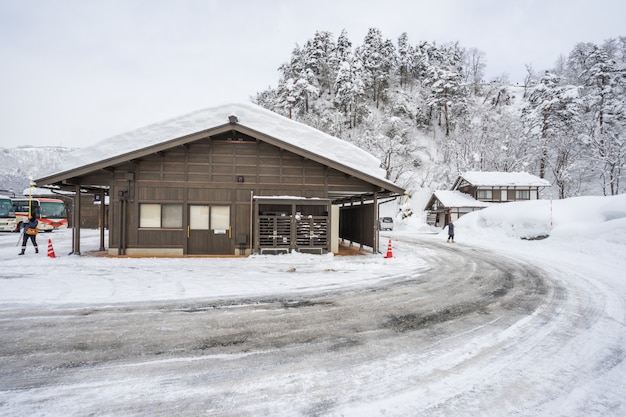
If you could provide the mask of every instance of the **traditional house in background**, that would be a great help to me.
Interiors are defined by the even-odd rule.
[[[484,208],[491,204],[523,200],[533,200],[539,198],[539,191],[545,187],[551,186],[549,182],[536,176],[523,172],[467,172],[457,178],[450,191],[435,191],[425,208],[427,212],[427,224],[444,227],[451,221],[455,221],[464,214]]]
[[[427,213],[427,223],[430,225],[443,227],[449,223],[451,218],[454,221],[463,215],[473,211],[480,210],[491,205],[491,203],[478,201],[473,198],[469,195],[459,191],[441,190],[437,190],[432,195],[426,207]]]
[[[101,201],[110,196],[108,215],[109,232],[108,253],[115,255],[151,255],[232,254],[297,251],[336,252],[340,239],[378,250],[377,220],[379,203],[403,194],[404,190],[387,180],[378,160],[356,146],[252,104],[247,103],[222,106],[197,112],[108,139],[92,147],[76,151],[69,155],[67,169],[36,180],[37,186],[53,186],[76,193],[87,192],[100,195]],[[80,253],[80,221],[75,221],[74,253]],[[81,199],[75,199],[74,219],[80,219],[82,209]],[[104,230],[101,229],[101,250],[104,250]]]

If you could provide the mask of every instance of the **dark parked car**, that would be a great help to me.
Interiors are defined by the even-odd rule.
[[[393,219],[390,217],[383,217],[379,218],[379,230],[393,230],[394,222],[393,224]]]

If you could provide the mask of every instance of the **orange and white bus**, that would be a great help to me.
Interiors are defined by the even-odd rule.
[[[16,220],[15,213],[13,209],[12,198],[4,195],[0,195],[0,231],[6,231],[11,232],[16,229]]]
[[[38,229],[41,231],[50,232],[54,230],[67,228],[68,224],[67,213],[65,205],[63,201],[59,199],[47,198],[12,198],[12,202],[16,221],[16,230],[19,231],[23,223],[28,221],[29,211],[38,221]]]

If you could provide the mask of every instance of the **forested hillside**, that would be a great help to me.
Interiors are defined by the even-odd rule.
[[[278,86],[258,93],[254,99],[257,104],[351,142],[371,152],[380,159],[389,179],[403,186],[410,192],[448,188],[459,173],[469,170],[496,171],[525,171],[549,180],[554,186],[550,191],[554,198],[593,194],[608,195],[624,193],[624,167],[626,159],[626,36],[608,40],[601,45],[580,42],[572,51],[555,59],[555,68],[538,74],[528,65],[526,69],[527,76],[522,85],[510,85],[505,74],[497,79],[485,80],[486,54],[475,48],[465,48],[458,44],[440,44],[424,41],[412,43],[406,33],[393,40],[384,37],[380,30],[372,27],[360,44],[353,44],[344,30],[337,38],[331,32],[319,31],[302,46],[296,46],[287,61],[281,66]]]

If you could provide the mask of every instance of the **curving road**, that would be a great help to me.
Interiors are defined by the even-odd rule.
[[[97,415],[196,416],[384,416],[620,415],[625,409],[618,391],[606,390],[606,381],[624,382],[624,333],[604,334],[611,320],[619,320],[620,298],[582,278],[577,286],[562,284],[558,270],[539,269],[519,260],[459,244],[440,244],[405,238],[405,242],[419,246],[430,264],[428,270],[361,290],[317,293],[303,298],[282,297],[233,299],[216,302],[132,304],[98,308],[19,310],[0,311],[0,415],[75,416]],[[603,335],[603,343],[589,343],[589,338]]]

